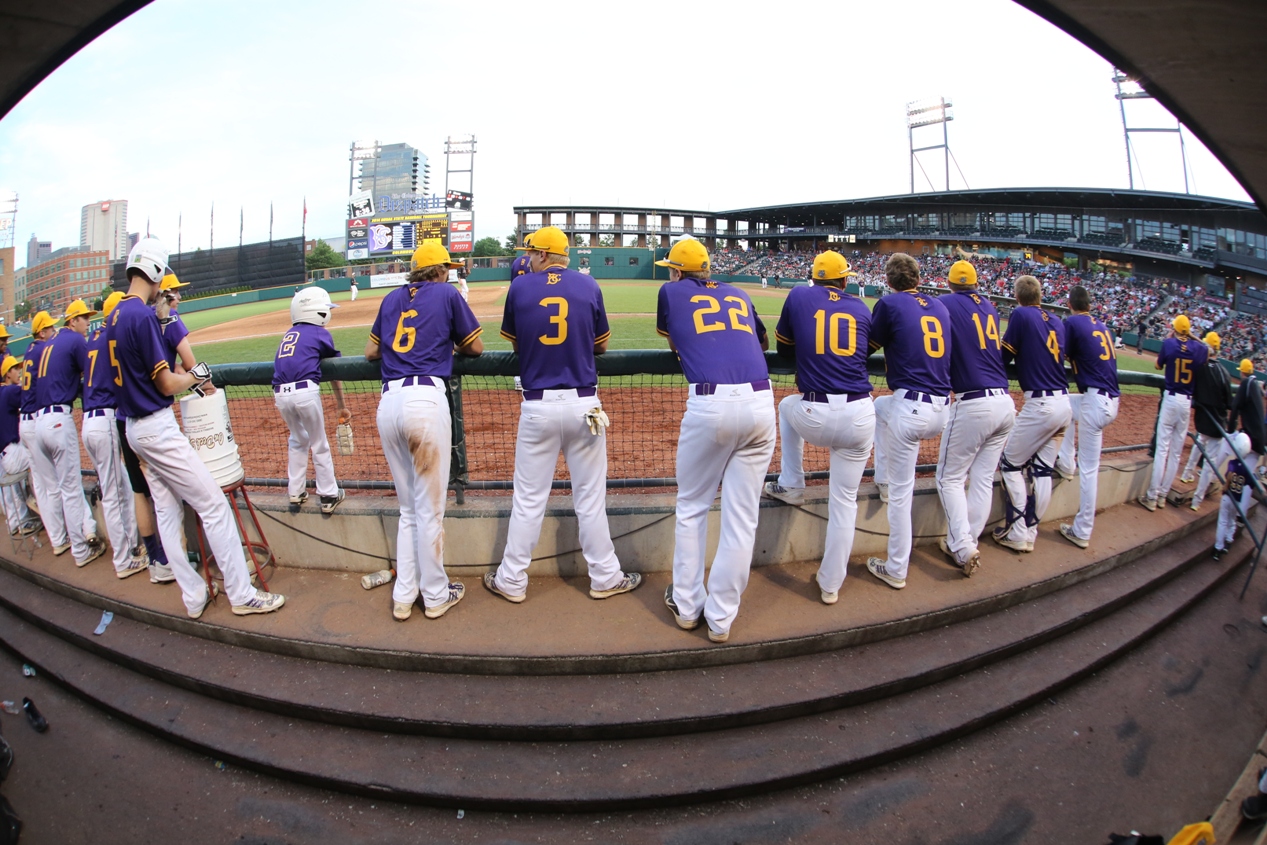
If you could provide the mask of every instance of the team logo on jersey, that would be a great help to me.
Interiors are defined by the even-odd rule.
[[[973,300],[975,304],[980,305],[982,301],[981,301],[980,297],[976,294],[972,294],[970,295]]]
[[[561,274],[553,272],[547,273],[547,285],[553,285],[559,283],[561,280]]]
[[[917,295],[915,298],[918,304],[922,307],[927,308],[928,306],[928,301],[923,297]]]
[[[710,280],[705,283],[706,288],[713,289],[717,288],[717,283]]]
[[[840,300],[839,294],[835,291],[829,291],[829,301],[835,302]]]

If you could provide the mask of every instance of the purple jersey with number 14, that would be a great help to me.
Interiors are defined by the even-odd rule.
[[[1019,306],[1012,311],[1003,340],[1005,362],[1015,357],[1019,380],[1022,391],[1037,391],[1044,390],[1067,391],[1068,383],[1063,365],[1065,342],[1065,328],[1063,323],[1038,306]]]
[[[1079,391],[1084,393],[1090,388],[1095,388],[1113,397],[1119,396],[1116,360],[1112,337],[1104,324],[1087,314],[1074,314],[1064,319],[1066,332],[1065,353],[1072,367]]]
[[[443,281],[418,283],[415,287],[405,286],[392,291],[383,300],[370,333],[371,340],[380,345],[382,382],[414,376],[431,376],[447,379],[452,375],[454,346],[466,346],[483,331],[466,302],[455,289]]]
[[[873,350],[884,347],[887,383],[891,390],[902,389],[945,397],[951,392],[950,368],[951,336],[948,310],[938,299],[913,291],[903,291],[883,297],[874,307],[869,347]]]
[[[1008,389],[1008,381],[1002,355],[998,313],[992,303],[973,290],[962,290],[940,297],[939,301],[946,307],[949,317],[952,335],[955,339],[950,356],[950,376],[952,388],[958,395],[988,389]]]
[[[305,323],[297,323],[283,336],[275,357],[273,386],[306,380],[321,383],[321,361],[326,358],[339,357],[341,353],[334,347],[332,338],[328,330],[321,326]]]
[[[797,383],[802,391],[835,394],[857,394],[871,392],[867,368],[871,313],[861,299],[834,286],[794,287],[785,301],[776,329],[778,343],[795,346]]]
[[[1164,370],[1165,390],[1191,396],[1194,388],[1193,378],[1197,369],[1206,363],[1208,356],[1208,349],[1204,344],[1190,337],[1182,339],[1171,337],[1163,341],[1162,348],[1158,356],[1157,365]]]
[[[558,266],[550,266],[539,272],[526,274],[517,278],[508,290],[501,331],[503,337],[516,343],[519,358],[522,388],[530,390],[586,388],[597,385],[594,345],[609,338],[610,330],[600,287],[592,277]]]
[[[760,340],[767,334],[764,325],[757,316],[746,293],[728,283],[692,278],[683,278],[677,282],[664,283],[659,289],[657,309],[657,332],[672,340],[688,383],[741,384],[768,379],[768,371]]]

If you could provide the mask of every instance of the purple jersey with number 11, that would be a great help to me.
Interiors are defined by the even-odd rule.
[[[1191,396],[1194,388],[1193,378],[1196,370],[1207,362],[1208,350],[1204,344],[1190,337],[1183,338],[1171,337],[1164,340],[1157,361],[1158,367],[1164,370],[1165,390]]]
[[[1025,391],[1038,391],[1042,390],[1067,391],[1068,383],[1063,365],[1065,342],[1065,325],[1038,306],[1019,306],[1012,311],[1003,340],[1005,362],[1015,357],[1020,387]]]
[[[600,287],[592,277],[558,266],[550,266],[539,272],[530,272],[515,279],[507,294],[501,331],[503,337],[516,343],[519,358],[522,388],[530,390],[587,388],[598,385],[594,345],[610,338],[610,330]]]
[[[818,285],[814,287],[797,287],[790,292],[784,304],[776,329],[778,343],[795,346],[797,383],[802,391],[835,394],[857,394],[871,392],[867,368],[871,313],[862,300],[835,287]]]
[[[891,390],[902,389],[945,397],[951,392],[950,365],[951,340],[948,310],[939,300],[914,291],[904,291],[883,297],[874,307],[869,347],[873,350],[884,347],[887,383]]]
[[[1074,314],[1064,319],[1066,332],[1065,353],[1072,367],[1079,391],[1084,393],[1090,388],[1095,388],[1113,397],[1119,396],[1116,360],[1112,337],[1103,323],[1086,314]]]
[[[768,370],[760,342],[766,335],[764,324],[757,316],[746,293],[728,283],[692,278],[683,278],[677,282],[664,283],[659,289],[657,309],[657,332],[672,340],[688,383],[741,384],[768,379]]]
[[[1008,389],[1008,381],[1002,355],[998,313],[992,303],[972,290],[962,290],[940,297],[939,301],[946,307],[952,329],[951,334],[956,340],[951,349],[950,377],[953,390],[958,394],[990,389]]]
[[[35,400],[37,408],[55,405],[71,405],[80,394],[83,375],[87,368],[87,346],[84,337],[68,328],[61,328],[44,346],[38,362],[38,378],[35,384]]]

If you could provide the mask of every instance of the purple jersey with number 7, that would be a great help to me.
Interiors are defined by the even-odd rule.
[[[586,388],[598,385],[594,345],[609,338],[610,330],[601,291],[597,282],[590,276],[558,266],[550,266],[539,272],[526,274],[515,279],[507,294],[501,331],[503,337],[516,343],[520,362],[520,375],[523,388],[528,390]]]
[[[1112,337],[1104,324],[1087,314],[1074,314],[1064,319],[1066,332],[1065,355],[1071,365],[1080,392],[1085,392],[1090,388],[1095,388],[1115,398],[1120,394],[1117,375],[1116,360]]]
[[[951,341],[949,315],[945,306],[937,299],[915,291],[904,291],[888,295],[879,300],[873,309],[870,346],[873,351],[882,347],[884,351],[887,383],[891,390],[902,389],[945,397],[951,392],[950,367]]]
[[[746,293],[728,283],[692,278],[683,278],[676,282],[665,283],[659,289],[657,309],[657,332],[672,341],[687,379],[689,383],[740,384],[768,379],[768,370],[761,346],[766,330]]]

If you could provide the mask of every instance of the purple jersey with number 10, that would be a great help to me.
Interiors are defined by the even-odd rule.
[[[1063,365],[1065,342],[1065,325],[1038,306],[1019,306],[1012,311],[1003,340],[1005,362],[1015,357],[1019,380],[1022,391],[1037,391],[1044,390],[1067,391],[1068,383]]]
[[[950,367],[951,353],[950,321],[947,309],[938,299],[913,291],[903,291],[883,297],[874,307],[869,347],[873,350],[884,347],[887,383],[891,390],[902,389],[946,397],[951,391]]]
[[[867,368],[871,313],[861,299],[833,286],[795,287],[785,301],[775,332],[778,343],[795,346],[797,384],[802,391],[835,394],[857,394],[871,392]]]
[[[328,330],[321,326],[305,323],[297,323],[283,336],[275,357],[273,386],[306,380],[321,383],[321,361],[326,358],[339,357],[341,353],[334,347],[332,338]]]
[[[1090,388],[1095,388],[1113,397],[1120,396],[1117,374],[1116,359],[1112,337],[1104,324],[1087,314],[1074,314],[1064,319],[1066,334],[1064,351],[1071,365],[1079,391],[1084,393]]]
[[[688,383],[741,384],[768,379],[768,370],[760,342],[767,333],[746,293],[728,283],[692,278],[683,278],[677,282],[664,283],[659,289],[657,309],[657,332],[672,340]]]
[[[1194,375],[1197,369],[1206,363],[1208,358],[1208,349],[1204,344],[1190,337],[1183,338],[1171,337],[1164,340],[1157,361],[1158,366],[1163,369],[1165,381],[1165,390],[1191,396],[1194,388]]]
[[[466,302],[456,290],[444,281],[419,283],[413,287],[407,286],[395,289],[384,298],[370,332],[370,339],[380,345],[382,382],[414,376],[430,376],[448,379],[452,374],[454,347],[467,345],[483,331]]]
[[[610,331],[601,291],[596,281],[590,276],[558,266],[550,266],[539,272],[526,274],[515,279],[507,294],[501,331],[503,337],[516,343],[519,358],[522,388],[530,390],[586,388],[598,385],[594,351],[595,344],[609,339]]]
[[[961,290],[939,298],[949,314],[952,335],[955,339],[951,349],[950,377],[953,390],[958,394],[990,389],[1008,389],[1008,381],[1002,355],[998,314],[993,304],[973,290]]]

